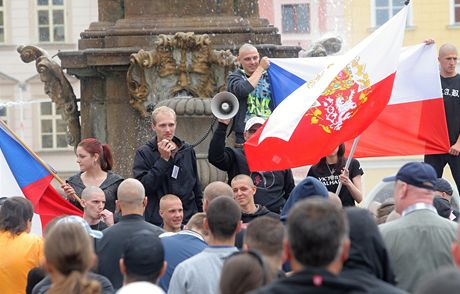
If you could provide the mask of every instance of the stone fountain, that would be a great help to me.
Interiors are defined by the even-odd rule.
[[[226,88],[226,75],[237,66],[235,57],[238,47],[245,43],[253,43],[265,57],[296,57],[301,47],[281,46],[278,30],[269,24],[267,20],[259,17],[257,0],[168,0],[166,6],[164,0],[98,0],[99,22],[91,23],[88,29],[81,33],[77,51],[59,53],[60,67],[37,47],[29,46],[17,48],[25,62],[36,61],[37,70],[45,86],[46,92],[57,105],[68,124],[68,143],[75,146],[82,137],[96,137],[112,146],[116,163],[115,171],[125,177],[130,177],[133,157],[136,149],[152,136],[149,114],[157,105],[167,105],[176,110],[178,123],[177,136],[191,143],[198,141],[209,128],[213,117],[210,108],[210,98]],[[224,179],[226,174],[209,165],[206,159],[210,137],[195,147],[202,184]],[[81,89],[80,105],[78,110],[76,98],[63,73],[62,69],[80,79]]]

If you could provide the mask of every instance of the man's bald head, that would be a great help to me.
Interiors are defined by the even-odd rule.
[[[247,43],[243,44],[239,49],[239,55],[241,55],[248,52],[258,52],[256,47],[251,44]]]
[[[442,56],[450,52],[452,52],[456,54],[458,54],[457,48],[452,44],[450,43],[444,43],[439,49],[439,56]]]
[[[220,181],[216,181],[207,185],[203,193],[203,198],[209,202],[211,202],[211,201],[219,196],[227,196],[233,198],[233,191],[231,187],[226,183]]]
[[[251,188],[255,186],[251,177],[247,175],[243,174],[239,174],[233,178],[231,182],[232,184],[238,181],[243,181],[247,183]]]
[[[101,188],[94,186],[88,186],[82,191],[81,198],[83,200],[90,200],[93,194],[100,193],[104,194],[103,190]]]
[[[117,195],[119,201],[128,204],[141,204],[145,197],[145,190],[141,182],[137,180],[132,178],[128,178],[121,183],[118,188]]]

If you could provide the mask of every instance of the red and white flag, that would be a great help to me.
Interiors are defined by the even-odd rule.
[[[403,48],[398,66],[391,99],[383,111],[373,123],[362,133],[353,157],[358,158],[371,157],[434,154],[448,153],[450,148],[439,70],[435,45],[426,45],[422,44],[414,46]],[[350,150],[352,142],[348,141],[346,150]]]
[[[278,170],[316,163],[320,158],[330,153],[341,143],[354,138],[363,132],[385,108],[391,96],[398,62],[403,40],[408,8],[407,5],[395,16],[343,56],[331,59],[331,63],[314,78],[292,88],[294,84],[283,79],[277,81],[272,78],[272,87],[275,95],[277,87],[290,93],[276,108],[266,122],[244,145],[250,170]],[[268,72],[278,68],[273,63]]]

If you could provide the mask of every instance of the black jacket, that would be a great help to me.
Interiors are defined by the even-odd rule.
[[[237,113],[233,119],[234,123],[233,130],[237,133],[242,134],[244,130],[246,111],[247,113],[247,98],[250,93],[254,90],[254,88],[245,76],[241,69],[237,69],[228,76],[227,83],[227,90],[232,93],[236,96],[239,102],[239,107]]]
[[[283,294],[287,293],[292,294],[303,294],[307,293],[322,294],[331,294],[338,293],[336,294],[353,293],[371,293],[367,291],[358,284],[351,281],[345,280],[332,274],[324,269],[312,268],[306,268],[306,269],[276,281],[266,286],[251,293],[252,294],[277,294],[275,293]]]
[[[137,150],[135,155],[133,167],[133,176],[143,184],[148,201],[147,207],[145,211],[145,219],[150,222],[156,225],[162,225],[162,220],[159,214],[159,199],[166,194],[173,194],[179,197],[182,202],[184,213],[184,223],[188,221],[191,216],[197,212],[202,211],[202,192],[197,170],[196,155],[194,149],[188,144],[175,137],[172,139],[179,149],[174,157],[171,157],[169,161],[162,159],[158,150],[156,136]],[[179,169],[175,178],[172,171],[176,165]]]
[[[368,211],[360,208],[347,208],[346,211],[350,228],[350,234],[351,246],[348,260],[346,261],[342,270],[341,277],[351,280],[358,283],[367,289],[370,293],[383,294],[402,294],[406,292],[394,286],[395,282],[395,277],[390,263],[389,256],[382,237],[379,230],[372,217]]]
[[[255,203],[265,206],[271,211],[279,214],[285,202],[295,185],[291,169],[278,171],[250,172],[245,154],[243,148],[237,148],[225,147],[225,142],[227,125],[220,123],[214,133],[209,146],[208,155],[208,159],[211,164],[220,169],[227,172],[229,185],[234,177],[239,174],[245,174],[250,176],[257,188],[255,196]]]
[[[110,280],[114,288],[117,289],[121,287],[123,283],[123,277],[119,268],[119,259],[121,258],[126,240],[130,238],[132,234],[142,230],[148,230],[158,236],[163,233],[162,229],[147,222],[144,219],[141,215],[132,214],[130,215],[122,216],[119,222],[108,228],[103,231],[103,237],[100,239],[96,239],[95,251],[98,258],[98,266],[97,271]]]
[[[278,221],[279,219],[279,214],[277,214],[268,210],[266,207],[259,205],[257,205],[257,209],[255,213],[251,214],[249,214],[242,212],[242,216],[241,219],[243,223],[248,223],[258,217],[265,216],[277,219]]]

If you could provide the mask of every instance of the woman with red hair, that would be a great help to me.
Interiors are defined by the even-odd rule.
[[[113,213],[115,210],[115,201],[117,198],[117,188],[124,178],[112,172],[113,162],[112,152],[107,144],[101,144],[96,138],[86,138],[79,143],[76,150],[76,160],[80,168],[80,172],[67,180],[67,184],[62,187],[69,200],[75,205],[81,209],[82,208],[76,199],[74,195],[81,196],[82,191],[87,187],[94,186],[101,188],[104,192],[106,199],[105,208]]]

